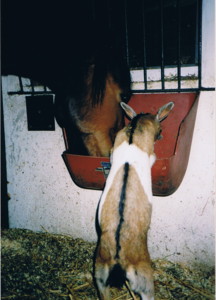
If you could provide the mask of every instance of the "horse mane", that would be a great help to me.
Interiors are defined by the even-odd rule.
[[[91,88],[91,96],[90,96],[92,101],[91,102],[92,106],[96,106],[102,104],[105,92],[106,82],[106,80],[108,73],[107,63],[102,59],[97,57],[95,60],[94,65],[92,77]]]
[[[111,47],[106,47],[108,48],[103,49],[95,55],[93,72],[92,76],[91,95],[92,102],[92,106],[94,106],[102,104],[104,96],[106,85],[106,80],[108,75],[111,75],[116,83],[118,83],[124,94],[128,94],[129,99],[131,92],[130,87],[131,83],[130,72],[126,62],[122,56],[116,50]]]

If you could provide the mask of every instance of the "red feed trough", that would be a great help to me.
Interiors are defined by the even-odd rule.
[[[155,151],[157,159],[152,169],[152,173],[153,195],[162,196],[167,196],[175,192],[181,183],[187,168],[196,115],[198,100],[198,95],[195,93],[168,93],[164,94],[134,94],[128,104],[138,113],[142,112],[155,114],[160,106],[168,102],[173,101],[175,105],[168,118],[162,122],[162,134],[163,138],[155,143]],[[97,157],[76,155],[68,153],[67,150],[63,154],[63,158],[73,180],[77,185],[83,188],[94,189],[103,189],[109,170],[110,162],[108,157]]]

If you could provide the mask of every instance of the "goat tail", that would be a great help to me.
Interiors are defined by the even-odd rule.
[[[126,273],[125,271],[119,263],[116,263],[112,268],[110,272],[106,282],[106,286],[108,285],[112,287],[118,287],[116,288],[122,287],[126,279]]]

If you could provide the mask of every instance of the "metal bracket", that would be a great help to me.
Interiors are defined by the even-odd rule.
[[[99,167],[95,169],[96,171],[103,172],[105,179],[107,179],[111,166],[111,163],[109,162],[101,162],[101,166],[103,167]]]

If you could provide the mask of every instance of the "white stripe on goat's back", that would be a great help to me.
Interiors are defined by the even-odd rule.
[[[135,168],[136,171],[148,200],[150,203],[152,200],[152,195],[151,172],[151,167],[155,159],[154,155],[149,156],[149,154],[143,151],[134,144],[130,144],[126,141],[123,141],[118,147],[114,149],[114,152],[112,158],[112,164],[110,172],[106,182],[105,188],[100,201],[98,215],[98,219],[100,224],[101,214],[101,210],[106,199],[108,193],[111,188],[118,184],[118,180],[115,179],[117,173],[119,169],[127,163]],[[122,187],[117,187],[120,189]]]

